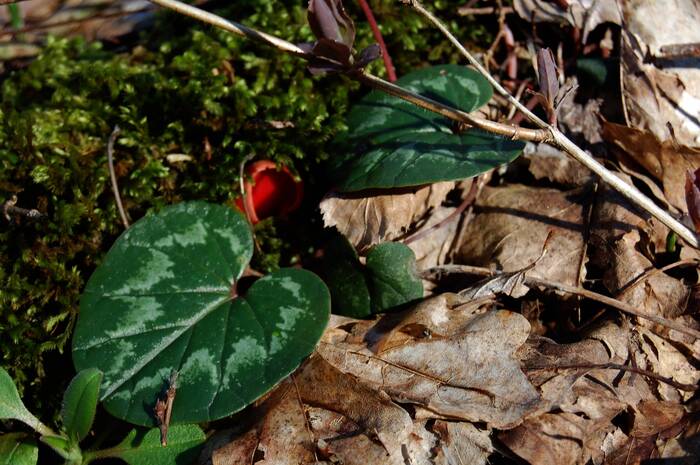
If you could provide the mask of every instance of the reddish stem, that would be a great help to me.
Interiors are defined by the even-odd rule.
[[[382,57],[387,73],[388,80],[391,82],[395,82],[397,78],[393,64],[387,48],[372,11],[366,0],[358,0],[359,3],[366,17],[374,36],[375,40],[377,41],[382,53]]]

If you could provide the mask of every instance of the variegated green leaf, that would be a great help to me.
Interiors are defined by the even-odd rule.
[[[253,246],[249,225],[241,214],[226,207],[199,202],[188,202],[171,207],[137,222],[118,239],[90,280],[81,299],[80,313],[73,341],[73,360],[78,369],[96,367],[105,373],[100,397],[109,413],[136,424],[154,425],[153,406],[165,388],[172,369],[179,372],[171,424],[214,420],[240,410],[266,392],[295,369],[314,348],[326,325],[329,313],[329,293],[322,281],[311,272],[295,269],[281,270],[256,281],[244,295],[238,296],[237,283],[252,254]]]
[[[351,109],[348,118],[348,131],[336,139],[340,152],[331,162],[339,191],[354,191],[373,188],[396,188],[471,177],[513,160],[520,154],[524,144],[472,129],[465,131],[458,129],[452,120],[381,92],[372,91]],[[492,89],[486,80],[476,71],[458,65],[442,65],[417,70],[402,77],[395,84],[469,113],[486,104],[492,95]]]

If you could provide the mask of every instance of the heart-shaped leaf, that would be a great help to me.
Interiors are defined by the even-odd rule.
[[[73,379],[64,393],[62,409],[61,415],[65,431],[73,441],[78,442],[82,440],[88,433],[93,422],[96,410],[102,374],[99,370],[93,368],[80,371]]]
[[[331,293],[334,313],[357,318],[364,318],[374,313],[380,313],[422,297],[423,293],[422,283],[416,272],[416,264],[414,252],[404,244],[389,242],[380,244],[371,248],[366,257],[366,264],[362,265],[353,247],[342,235],[338,234],[326,248],[325,275]]]
[[[0,419],[16,419],[26,424],[39,432],[42,426],[39,420],[27,410],[20,398],[13,380],[4,368],[0,367]]]
[[[365,270],[359,259],[356,251],[344,236],[337,234],[326,247],[324,258],[324,271],[325,279],[330,291],[333,313],[356,318],[364,318],[371,315],[370,294],[365,278]]]
[[[348,131],[337,138],[340,154],[330,161],[340,191],[354,191],[375,188],[390,188],[411,186],[472,177],[516,158],[524,147],[523,143],[493,135],[474,129],[462,131],[450,120],[440,115],[422,109],[403,100],[374,90],[352,108],[348,116]],[[442,65],[423,69],[407,74],[395,83],[400,86],[467,112],[475,111],[492,97],[492,88],[479,73],[463,66]]]
[[[241,409],[265,393],[295,369],[314,348],[328,321],[330,302],[328,289],[315,274],[301,269],[284,269],[259,279],[241,296],[238,281],[252,254],[253,244],[249,226],[241,214],[227,207],[198,202],[189,202],[170,207],[137,222],[118,239],[88,283],[80,302],[80,313],[73,340],[73,360],[78,369],[96,367],[104,373],[101,394],[106,409],[115,416],[137,424],[155,426],[153,411],[156,400],[165,388],[172,369],[179,372],[171,423],[200,422],[221,418]]]
[[[38,447],[34,442],[23,433],[11,433],[0,435],[0,465],[35,465],[38,460]]]
[[[395,242],[386,242],[373,247],[369,252],[366,258],[366,267],[368,271],[368,280],[371,296],[372,309],[374,313],[380,313],[395,307],[423,297],[423,285],[417,274],[415,254],[410,248],[403,244]]]
[[[193,463],[198,455],[202,444],[206,441],[206,436],[198,425],[176,425],[169,428],[167,446],[162,447],[159,428],[146,431],[132,430],[119,445],[104,451],[96,452],[102,457],[115,457],[120,458],[131,465],[172,465]],[[89,451],[86,455],[86,461],[93,459]]]

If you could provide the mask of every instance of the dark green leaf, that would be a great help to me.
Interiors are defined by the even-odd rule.
[[[353,107],[348,117],[349,130],[336,140],[342,153],[330,162],[338,182],[337,188],[342,191],[354,191],[373,188],[395,188],[472,177],[516,158],[524,147],[522,143],[484,133],[474,129],[463,132],[457,131],[453,122],[445,117],[419,108],[405,101],[374,90]],[[412,72],[398,80],[396,84],[438,101],[468,112],[478,109],[492,97],[492,90],[487,81],[477,72],[463,66],[441,65]]]
[[[324,263],[326,282],[330,290],[333,313],[356,318],[364,318],[371,315],[370,296],[364,274],[364,268],[358,258],[356,251],[343,235],[337,234],[327,246],[325,250]]]
[[[38,449],[35,443],[23,433],[11,433],[0,435],[0,465],[36,465],[38,458]]]
[[[93,368],[80,371],[72,380],[64,394],[61,415],[65,431],[71,439],[77,442],[81,441],[88,433],[93,422],[97,405],[102,374],[98,369]]]
[[[152,429],[147,432],[132,430],[119,445],[109,450],[109,456],[121,458],[131,465],[188,465],[194,462],[199,453],[200,447],[206,439],[204,432],[196,425],[176,425],[170,427],[168,433],[168,446],[162,447],[159,429]]]
[[[40,421],[26,409],[20,398],[13,380],[4,368],[0,367],[0,419],[15,419],[20,421],[37,430],[41,427]]]
[[[423,296],[423,285],[416,271],[415,255],[410,248],[401,243],[387,242],[373,247],[367,255],[366,264],[370,286],[371,300],[374,313],[383,312],[391,308],[410,302]]]
[[[154,425],[153,410],[156,399],[166,386],[172,369],[179,373],[171,424],[214,420],[240,410],[266,392],[295,369],[314,348],[327,323],[330,305],[328,288],[312,272],[295,269],[284,269],[256,281],[244,296],[236,297],[232,285],[238,281],[252,254],[253,244],[248,224],[241,214],[229,208],[200,202],[189,202],[167,208],[134,224],[118,239],[88,283],[82,298],[80,313],[73,341],[73,358],[77,369],[96,367],[104,372],[101,396],[107,411],[135,424]]]

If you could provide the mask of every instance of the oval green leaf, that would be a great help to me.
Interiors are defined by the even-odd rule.
[[[176,465],[193,463],[198,456],[201,446],[207,440],[204,432],[196,425],[177,425],[169,427],[167,446],[163,447],[161,443],[160,429],[152,429],[146,432],[133,429],[120,444],[108,450],[108,454],[101,454],[105,457],[118,457],[132,465]],[[85,458],[92,459],[88,452]]]
[[[422,282],[417,273],[415,255],[409,247],[400,243],[388,242],[377,245],[370,250],[366,258],[366,265],[370,289],[373,312],[379,313],[423,297],[423,287]]]
[[[238,411],[265,393],[295,369],[314,348],[327,324],[330,304],[329,290],[315,274],[304,270],[282,269],[255,282],[244,296],[235,296],[231,286],[238,281],[252,254],[253,246],[249,225],[241,214],[227,207],[198,202],[189,202],[167,208],[134,224],[116,242],[90,280],[81,299],[80,312],[73,340],[73,360],[78,369],[96,367],[104,373],[101,395],[105,408],[115,416],[136,424],[155,426],[153,410],[157,397],[163,393],[172,370],[179,371],[171,424],[211,421]]]
[[[324,277],[330,291],[333,313],[354,318],[365,318],[372,315],[369,290],[365,278],[365,271],[354,248],[345,237],[338,232],[325,248],[324,261]]]
[[[65,432],[66,432],[71,440],[78,442],[82,440],[88,433],[93,423],[97,405],[102,374],[101,370],[91,368],[79,372],[73,379],[64,393],[61,415]]]
[[[38,460],[38,447],[34,442],[23,433],[11,433],[0,435],[0,465],[35,465]]]
[[[0,367],[0,419],[15,419],[24,423],[38,431],[41,430],[42,426],[39,420],[27,410],[20,398],[13,380],[4,368]]]
[[[372,91],[352,108],[348,116],[348,131],[336,139],[341,153],[330,161],[340,191],[354,191],[375,188],[390,188],[411,186],[472,177],[516,158],[524,147],[523,143],[496,136],[474,129],[463,132],[456,131],[454,122],[438,114],[424,110],[405,101],[378,91]],[[492,89],[486,80],[476,71],[458,65],[442,65],[417,70],[402,77],[395,84],[469,113],[486,104],[492,95]]]

